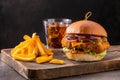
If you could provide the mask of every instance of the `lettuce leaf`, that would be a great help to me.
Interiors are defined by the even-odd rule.
[[[88,53],[89,54],[94,55],[105,56],[106,54],[106,50],[100,53],[96,53],[91,51],[92,50],[85,50],[84,52]]]
[[[63,47],[63,52],[68,52],[69,50],[65,47]]]

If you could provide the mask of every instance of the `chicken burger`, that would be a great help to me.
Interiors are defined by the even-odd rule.
[[[106,54],[106,50],[110,47],[110,45],[107,39],[107,33],[103,27],[99,24],[93,21],[87,20],[82,20],[72,23],[68,28],[67,26],[66,32],[64,38],[63,38],[61,43],[62,43],[63,50],[66,55],[68,59],[70,59],[78,61],[96,61],[100,60],[104,58]]]

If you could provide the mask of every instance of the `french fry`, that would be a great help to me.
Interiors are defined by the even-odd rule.
[[[28,47],[28,52],[26,53],[31,54],[35,54],[33,46],[30,44]]]
[[[21,42],[21,43],[11,50],[11,54],[12,54],[25,43],[23,42]]]
[[[47,54],[45,52],[43,42],[42,44],[39,38],[37,38],[36,41],[39,51],[41,56],[46,56]]]
[[[46,53],[48,56],[53,55],[53,53],[51,49],[47,48],[44,49]]]
[[[18,53],[23,49],[28,46],[28,42],[22,41],[24,42],[22,42],[14,48],[11,50],[11,55],[17,54]]]
[[[23,39],[26,40],[32,39],[31,38],[31,37],[27,35],[24,35]]]
[[[13,57],[15,60],[28,61],[32,61],[37,57],[33,54],[29,54],[27,55],[28,54],[24,55],[23,54],[25,53],[21,54],[23,53],[19,54],[13,55]]]
[[[37,63],[44,63],[49,61],[53,59],[53,56],[39,56],[41,57],[37,57],[36,60]]]
[[[39,54],[39,50],[37,46],[34,46],[34,50],[37,57]]]
[[[53,59],[48,63],[55,64],[64,64],[64,61],[62,60],[57,59]]]
[[[33,40],[31,44],[32,44],[33,47],[34,45],[34,50],[36,55],[38,56],[40,52],[38,48],[36,40],[37,38],[36,33],[33,33],[32,37],[32,41]]]
[[[35,54],[37,57],[38,55],[38,49],[32,42],[29,47],[28,45],[29,50],[28,48],[29,53],[28,51],[28,53]]]
[[[36,37],[36,33],[33,33],[32,36],[32,38]]]

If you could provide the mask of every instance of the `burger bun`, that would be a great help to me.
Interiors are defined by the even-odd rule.
[[[96,55],[91,55],[84,52],[80,52],[74,53],[67,52],[65,53],[67,58],[72,60],[79,61],[98,61],[103,59],[105,55],[104,56]]]

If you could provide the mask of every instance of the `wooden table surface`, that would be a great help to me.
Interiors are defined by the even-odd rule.
[[[115,70],[111,71],[103,72],[91,74],[77,76],[67,77],[55,79],[53,80],[120,80],[120,70]],[[14,70],[6,64],[0,60],[0,80],[27,80],[20,75]]]

